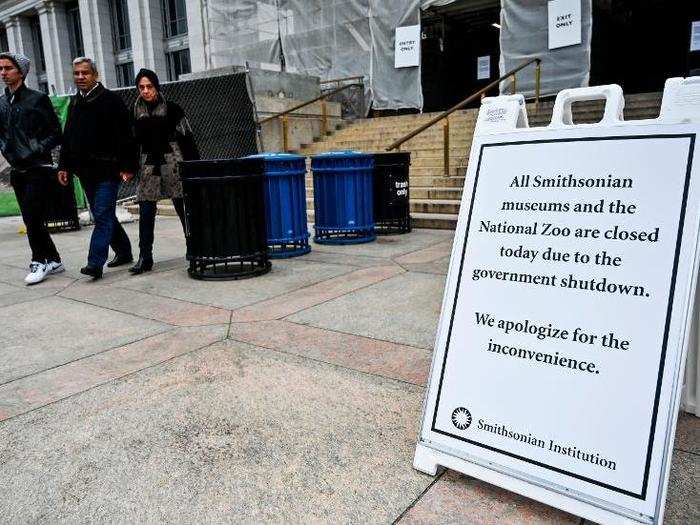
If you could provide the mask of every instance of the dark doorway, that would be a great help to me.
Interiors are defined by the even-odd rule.
[[[433,7],[422,12],[421,19],[423,37],[421,49],[422,55],[421,65],[424,108],[425,112],[445,110],[499,77],[498,63],[500,54],[498,24],[500,16],[499,0],[478,2],[463,0],[441,7]],[[479,57],[489,57],[489,78],[479,79],[477,74]],[[480,105],[478,99],[471,107]]]
[[[591,65],[590,86],[614,83],[622,86],[625,93],[634,93],[662,91],[666,78],[681,76],[700,75],[700,51],[690,52],[691,21],[700,21],[700,2],[681,0],[593,0],[593,27],[591,47]]]

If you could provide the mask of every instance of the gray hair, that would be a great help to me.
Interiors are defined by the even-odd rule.
[[[88,57],[83,56],[75,58],[72,62],[73,66],[84,63],[88,65],[94,74],[98,74],[97,66],[95,61]]]

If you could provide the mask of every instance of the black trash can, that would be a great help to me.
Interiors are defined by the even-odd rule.
[[[188,273],[191,278],[209,280],[232,280],[257,276],[269,272],[271,266],[268,255],[265,214],[264,180],[264,159],[236,159],[232,160],[212,160],[188,161],[180,163],[180,174],[183,184],[186,226],[187,259],[189,263]]]
[[[45,224],[50,232],[62,232],[79,230],[80,226],[77,211],[77,207],[73,179],[72,175],[69,176],[69,184],[65,187],[58,182],[56,171],[52,168],[46,168],[47,182],[45,186],[46,196],[46,216]]]
[[[411,223],[409,199],[409,178],[410,152],[397,152],[395,153],[380,153],[374,154],[374,206],[375,228],[376,233],[380,235],[399,234],[411,232]]]

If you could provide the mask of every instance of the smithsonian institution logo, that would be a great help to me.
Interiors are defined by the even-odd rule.
[[[461,407],[457,407],[452,413],[451,419],[453,424],[457,429],[461,430],[465,430],[471,425],[472,421],[472,416],[468,409]]]

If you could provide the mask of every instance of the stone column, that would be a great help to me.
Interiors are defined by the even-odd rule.
[[[71,55],[66,12],[64,4],[59,4],[52,0],[48,0],[36,6],[39,16],[46,67],[47,79],[50,94],[65,94],[71,92],[73,85],[72,78]]]
[[[83,40],[86,56],[96,61],[102,82],[108,87],[116,87],[117,83],[116,76],[114,47],[109,0],[79,0],[79,8],[81,20]]]
[[[161,0],[128,0],[128,5],[132,45],[134,68],[135,74],[141,68],[145,67],[156,72],[162,80],[167,80],[167,69],[163,41],[164,35],[162,17]]]
[[[210,48],[208,42],[208,33],[206,16],[208,0],[188,0],[187,5],[188,41],[192,72],[198,72],[210,69],[209,56]]]
[[[38,84],[36,72],[36,63],[33,43],[30,24],[28,18],[20,16],[12,16],[4,22],[7,34],[9,50],[16,53],[20,53],[28,57],[31,61],[30,72],[25,80],[27,85],[34,89],[38,89]]]

